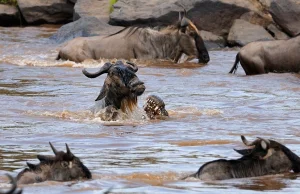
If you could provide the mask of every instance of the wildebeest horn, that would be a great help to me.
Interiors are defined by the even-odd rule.
[[[243,149],[239,150],[235,149],[233,150],[240,154],[244,156],[248,155],[252,153],[253,149]]]
[[[17,188],[16,180],[9,174],[6,174],[6,177],[7,175],[10,180],[12,185],[12,188],[8,191],[5,193],[9,194],[13,194],[14,192]],[[16,193],[20,194],[22,193],[22,190]]]
[[[105,63],[100,69],[98,72],[92,73],[87,72],[86,69],[83,69],[82,72],[86,77],[91,78],[95,78],[99,76],[104,73],[108,73],[108,71],[112,65],[111,63]]]
[[[37,157],[41,162],[46,161],[51,161],[55,159],[55,157],[54,156],[42,155],[37,155]]]
[[[67,155],[72,156],[73,156],[72,152],[71,152],[69,147],[67,143],[66,144]]]
[[[56,156],[58,153],[58,152],[52,144],[53,143],[49,142],[50,145],[52,150]]]
[[[127,61],[125,62],[131,66],[126,66],[129,68],[133,71],[136,72],[138,71],[138,67],[135,63]]]
[[[251,142],[251,143],[242,135],[241,134],[241,138],[243,142],[246,146],[251,146],[255,145],[254,142]]]

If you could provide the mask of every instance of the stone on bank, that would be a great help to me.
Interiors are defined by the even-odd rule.
[[[268,40],[274,40],[274,38],[261,26],[252,24],[246,21],[239,19],[238,19],[234,21],[234,23],[231,28],[227,39],[228,43],[233,46],[244,46],[250,42]]]
[[[46,0],[18,0],[18,5],[21,12],[25,20],[28,24],[49,23],[66,23],[72,21],[74,3],[71,2],[67,0],[50,0],[52,1]]]

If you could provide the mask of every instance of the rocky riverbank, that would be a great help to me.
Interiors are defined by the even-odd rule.
[[[52,0],[50,4],[49,1],[37,0],[18,0],[18,6],[0,5],[0,25],[4,26],[29,25],[36,25],[46,23],[65,23],[51,39],[59,43],[62,43],[75,37],[82,36],[90,36],[111,34],[121,29],[125,26],[140,25],[153,27],[160,26],[164,26],[175,23],[178,18],[178,12],[183,11],[183,6],[186,10],[189,18],[196,24],[209,48],[214,49],[222,48],[226,46],[242,46],[253,41],[264,40],[285,39],[296,36],[300,34],[300,2],[297,0],[286,0],[282,1],[274,0],[192,0],[188,1],[184,0],[168,0],[164,1],[156,0],[120,0],[113,6],[114,10],[110,13],[109,0]]]

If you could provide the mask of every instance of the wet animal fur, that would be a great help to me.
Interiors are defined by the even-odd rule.
[[[251,143],[246,140],[244,136],[242,136],[242,139],[245,144],[250,147],[249,149],[239,150],[235,150],[239,153],[243,155],[240,159],[229,160],[221,159],[208,162],[201,166],[197,172],[188,176],[182,179],[190,177],[198,178],[202,180],[208,181],[215,180],[222,180],[226,179],[237,178],[254,177],[259,176],[276,174],[289,172],[292,170],[295,172],[299,172],[300,166],[300,158],[285,146],[273,140],[267,140],[260,138]]]
[[[55,155],[56,156],[40,155],[36,155],[40,162],[39,164],[34,164],[27,162],[28,167],[23,170],[18,174],[17,179],[18,184],[28,184],[46,181],[48,180],[57,181],[69,181],[84,178],[90,179],[92,176],[90,172],[86,166],[81,162],[79,158],[74,155],[70,150],[66,143],[67,152],[66,153],[62,151],[57,151],[49,141],[50,145]]]
[[[180,18],[177,25],[171,26],[159,31],[148,28],[134,27],[128,27],[118,32],[108,36],[82,37],[78,37],[65,44],[60,50],[57,59],[63,59],[77,62],[81,62],[87,59],[95,59],[97,60],[101,58],[112,59],[123,59],[127,60],[134,59],[169,59],[177,63],[182,54],[188,55],[190,59],[197,57],[201,63],[206,63],[210,60],[209,55],[199,31],[193,23],[184,16]]]
[[[247,75],[251,75],[262,74],[271,72],[278,73],[283,73],[292,72],[296,73],[300,72],[300,57],[299,53],[300,47],[300,34],[297,37],[286,40],[262,41],[253,42],[248,44],[241,49],[236,56],[234,64],[229,73],[235,73],[238,67],[239,62]]]

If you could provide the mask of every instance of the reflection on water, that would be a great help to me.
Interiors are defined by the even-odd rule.
[[[140,97],[138,103],[139,108],[126,119],[113,122],[104,122],[91,111],[95,106],[94,100],[101,88],[105,75],[91,81],[81,74],[81,67],[100,67],[106,60],[87,60],[79,64],[68,61],[54,61],[59,47],[47,38],[56,31],[56,27],[44,27],[0,29],[0,104],[1,108],[0,117],[0,188],[10,188],[5,173],[16,175],[26,165],[26,161],[37,163],[36,154],[52,154],[48,142],[60,145],[68,144],[74,153],[83,161],[93,174],[93,180],[74,182],[47,182],[30,185],[22,185],[25,193],[100,193],[112,188],[113,193],[224,193],[253,193],[263,191],[275,193],[298,193],[300,184],[298,175],[293,174],[212,182],[210,183],[193,180],[180,181],[183,176],[195,172],[205,162],[221,158],[232,159],[240,157],[233,149],[243,146],[239,136],[242,134],[250,138],[261,137],[272,138],[286,145],[293,151],[300,155],[300,100],[299,74],[271,74],[252,76],[245,76],[243,70],[239,67],[237,76],[228,74],[235,58],[236,51],[218,51],[210,52],[211,62],[205,66],[193,63],[173,64],[167,61],[135,61],[139,66],[138,77],[145,82],[146,89],[145,94]],[[142,106],[146,97],[151,94],[158,95],[164,100],[170,115],[169,120],[157,121],[141,120]]]
[[[286,187],[287,185],[284,181],[284,180],[266,176],[266,177],[258,179],[254,179],[253,182],[246,184],[239,184],[235,185],[237,188],[241,189],[254,190],[258,191],[273,190],[280,190]]]

